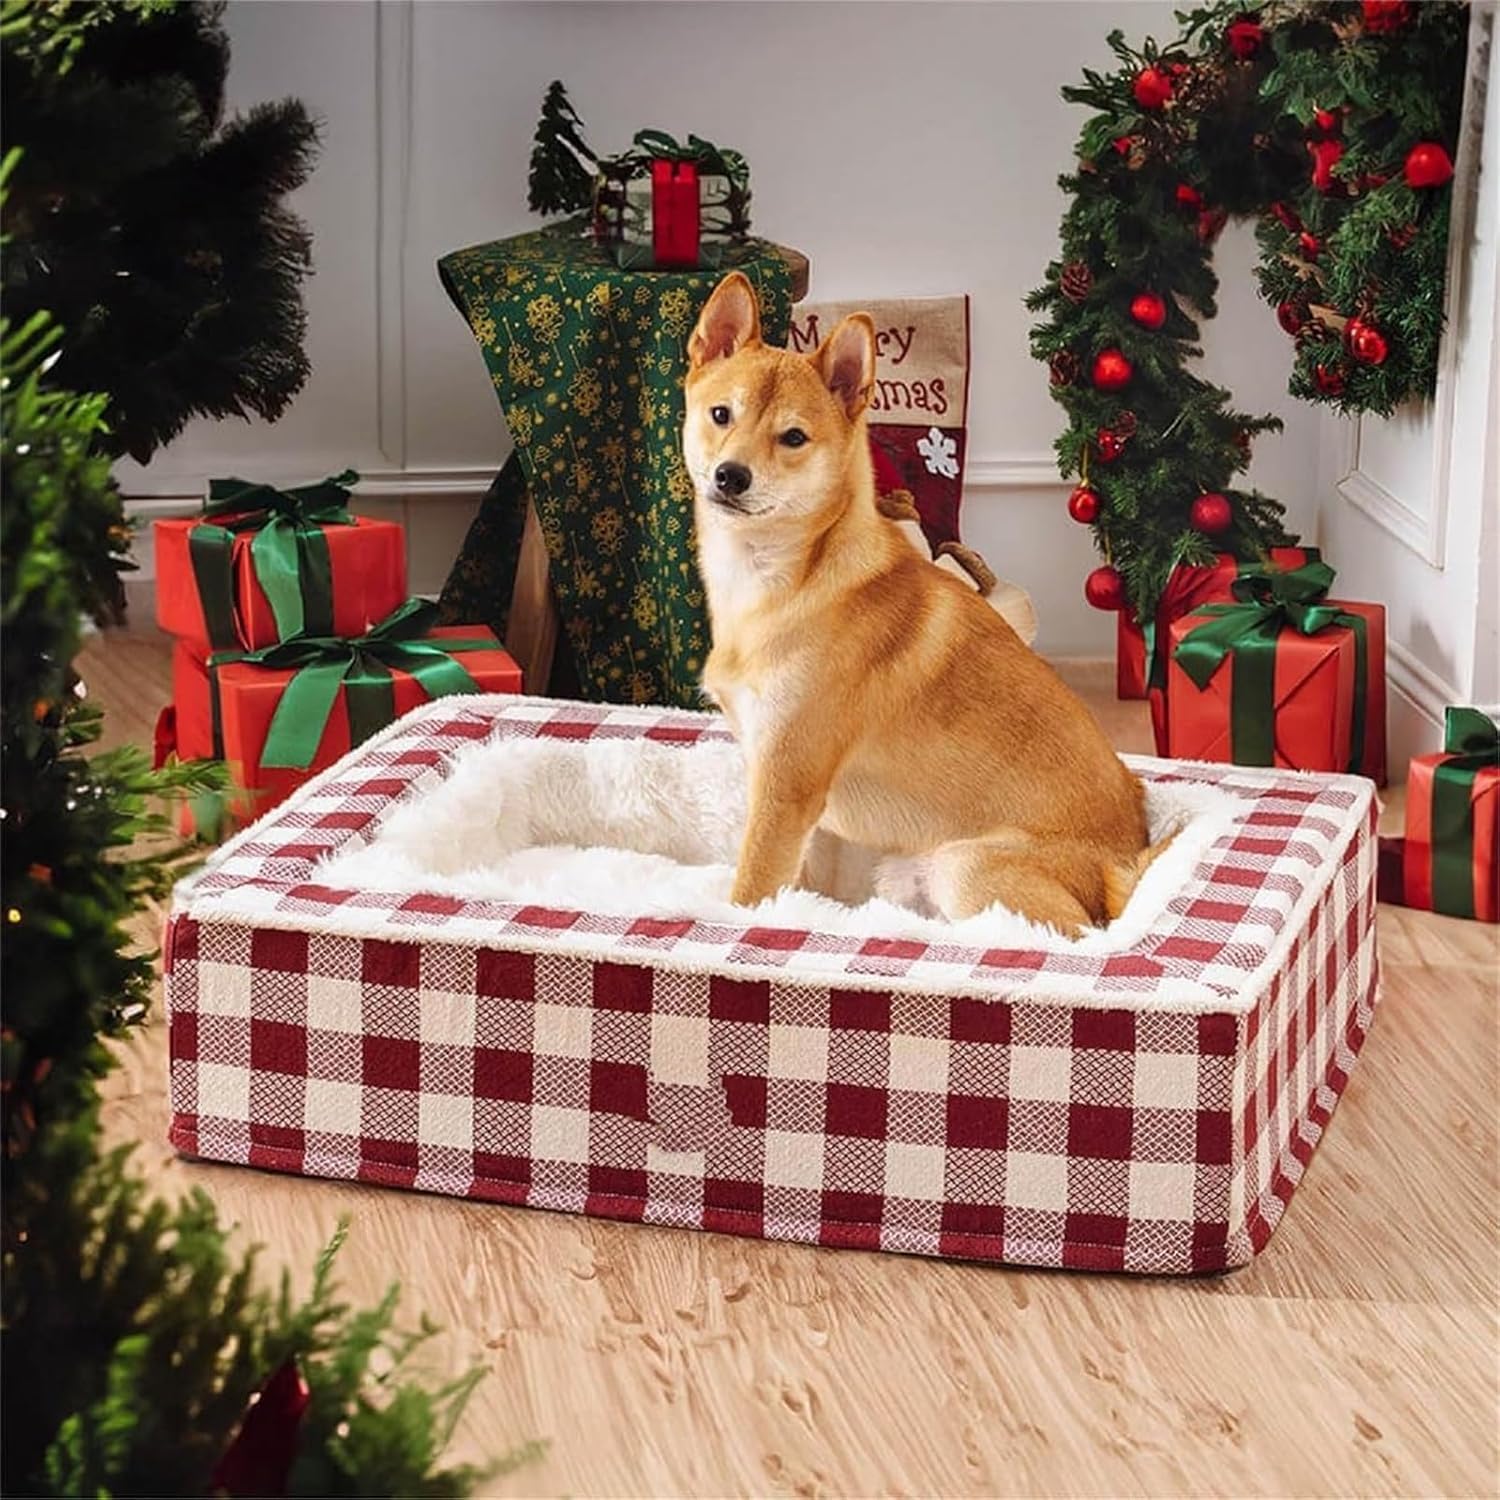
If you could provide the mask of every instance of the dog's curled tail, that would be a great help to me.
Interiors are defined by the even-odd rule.
[[[1106,915],[1108,921],[1114,921],[1122,914],[1139,881],[1151,864],[1169,848],[1180,830],[1176,829],[1157,842],[1142,850],[1130,864],[1106,866],[1103,875]]]

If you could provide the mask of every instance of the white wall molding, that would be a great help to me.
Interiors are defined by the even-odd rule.
[[[1410,648],[1395,640],[1387,640],[1387,680],[1392,689],[1398,692],[1432,724],[1442,727],[1445,707],[1463,702],[1463,695],[1418,658]]]
[[[1434,446],[1434,469],[1430,504],[1421,511],[1411,506],[1359,467],[1363,418],[1356,417],[1347,424],[1346,443],[1337,488],[1342,497],[1384,531],[1433,567],[1441,569],[1445,556],[1447,505],[1447,470],[1451,461],[1452,417],[1451,397],[1445,411],[1440,404],[1437,413],[1440,437]]]
[[[1444,294],[1444,335],[1441,339],[1433,411],[1433,458],[1427,506],[1418,512],[1359,467],[1363,417],[1355,417],[1349,424],[1339,492],[1356,509],[1434,568],[1442,569],[1445,564],[1449,499],[1453,465],[1460,361],[1468,302],[1467,283],[1480,174],[1485,105],[1484,70],[1488,57],[1489,29],[1477,18],[1470,28],[1466,69],[1467,95],[1455,160]]]
[[[1052,489],[1068,489],[1072,483],[1059,476],[1055,455],[1046,451],[970,455],[966,461],[964,481],[965,490],[986,491]]]
[[[376,357],[377,443],[387,463],[399,469],[405,463],[407,448],[407,395],[405,301],[406,254],[412,130],[412,66],[413,0],[379,0],[376,11],[374,102],[376,161]]]

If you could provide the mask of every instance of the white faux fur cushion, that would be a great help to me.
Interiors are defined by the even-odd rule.
[[[384,892],[423,892],[619,915],[690,917],[737,927],[753,923],[837,933],[1002,947],[1075,947],[1057,934],[999,906],[958,924],[943,921],[925,904],[920,861],[876,858],[820,832],[809,867],[819,892],[786,890],[751,912],[728,901],[745,810],[745,780],[741,752],[733,743],[709,741],[686,747],[601,738],[584,742],[510,739],[481,744],[463,754],[441,786],[391,813],[369,844],[335,856],[321,867],[318,879],[336,886]],[[1237,799],[1212,787],[1147,781],[1147,808],[1153,839],[1180,828],[1172,848],[1148,870],[1119,921],[1076,940],[1082,952],[1124,948],[1140,936],[1240,809]]]

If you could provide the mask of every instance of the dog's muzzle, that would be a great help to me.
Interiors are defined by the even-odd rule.
[[[713,499],[733,509],[744,509],[743,498],[752,484],[752,473],[746,465],[726,460],[718,465],[713,474],[714,484]]]

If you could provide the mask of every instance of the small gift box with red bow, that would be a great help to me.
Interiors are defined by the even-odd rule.
[[[1384,679],[1384,611],[1380,605],[1343,603],[1326,598],[1335,574],[1328,565],[1315,561],[1295,570],[1244,568],[1233,584],[1234,603],[1207,604],[1169,626],[1170,667],[1165,697],[1166,753],[1172,757],[1370,775],[1384,764],[1384,696],[1371,693],[1371,682]]]
[[[1488,922],[1500,920],[1500,726],[1475,708],[1451,707],[1446,710],[1443,752],[1415,757],[1409,769],[1404,839],[1382,840],[1382,898],[1410,907]]]
[[[261,815],[353,748],[422,702],[457,693],[518,693],[521,689],[521,670],[486,627],[436,627],[436,605],[413,598],[368,631],[354,638],[302,636],[252,651],[217,652],[203,659],[179,641],[174,656],[174,702],[158,722],[157,759],[215,757],[229,761],[236,786],[228,798],[186,808],[184,830],[211,836]]]
[[[663,131],[643,130],[636,135],[632,148],[621,155],[599,160],[594,194],[593,219],[595,238],[609,247],[617,264],[624,269],[689,269],[722,265],[727,249],[745,240],[749,229],[749,168],[743,156],[690,135],[684,146]]]
[[[158,521],[155,526],[157,617],[160,627],[204,656],[211,651],[257,649],[300,634],[357,636],[402,603],[406,596],[405,538],[401,525],[351,515],[349,487],[359,476],[348,471],[320,483],[283,490],[239,479],[213,479],[201,517]]]

